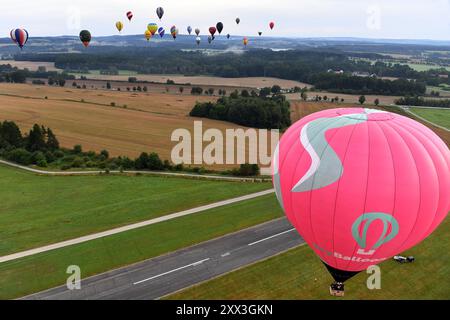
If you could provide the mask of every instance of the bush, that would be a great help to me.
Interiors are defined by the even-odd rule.
[[[85,164],[84,160],[80,157],[76,157],[73,161],[72,163],[72,167],[75,168],[80,168],[84,166],[85,166]]]
[[[12,150],[6,154],[6,159],[13,162],[23,165],[30,165],[32,162],[32,154],[28,151],[22,148]]]

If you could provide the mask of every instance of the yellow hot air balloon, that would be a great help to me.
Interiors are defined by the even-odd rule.
[[[119,32],[121,32],[123,28],[123,23],[121,21],[117,21],[119,22],[116,22],[116,28],[117,28]]]
[[[146,30],[145,33],[145,37],[147,40],[148,41],[151,39],[152,35],[152,33],[148,30]]]
[[[149,26],[147,27],[149,31],[150,31],[152,35],[156,35],[154,34],[156,33],[158,29],[158,25],[155,23],[151,23],[147,25]]]

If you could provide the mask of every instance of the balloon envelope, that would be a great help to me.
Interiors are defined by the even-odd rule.
[[[144,34],[144,35],[148,42],[152,37],[152,33],[147,29]]]
[[[161,38],[163,38],[165,34],[165,29],[163,27],[159,27],[158,31],[158,35],[159,34]]]
[[[249,41],[248,38],[245,38],[243,39],[243,43],[246,47]]]
[[[192,28],[190,25],[189,27],[188,25],[187,30],[189,34],[190,36],[192,32]]]
[[[117,22],[116,23],[116,28],[117,28],[119,32],[121,32],[123,28],[123,23],[119,21]]]
[[[133,17],[133,14],[130,10],[129,13],[128,11],[126,15],[128,19],[130,21],[131,21]]]
[[[222,22],[218,22],[216,26],[216,28],[219,34],[221,34],[221,33],[223,30],[224,26]]]
[[[275,25],[275,23],[274,22],[270,22],[269,26],[271,30],[272,29],[273,29]]]
[[[87,47],[89,46],[91,39],[92,39],[91,34],[88,30],[82,30],[80,33],[79,37],[84,46]]]
[[[236,23],[239,24],[241,20],[239,19],[241,18],[236,18]]]
[[[157,8],[156,12],[159,19],[161,20],[164,14],[164,9],[162,7],[158,7],[160,8]]]
[[[157,33],[158,27],[156,23],[149,23],[147,27],[150,32],[151,32],[152,36],[155,35],[156,31]]]
[[[214,36],[217,30],[216,27],[211,27],[210,26],[209,31],[212,37],[213,36]]]
[[[361,108],[322,111],[303,118],[287,130],[278,145],[273,160],[273,181],[277,197],[288,218],[308,244],[326,265],[337,271],[359,272],[388,259],[416,245],[433,232],[445,218],[450,208],[450,151],[444,142],[430,129],[413,120],[396,114]]]
[[[12,41],[18,45],[21,49],[24,47],[28,40],[29,36],[28,31],[24,29],[14,29],[10,31],[10,36]]]
[[[195,30],[196,35],[198,36],[200,34],[200,30],[201,29],[197,28]]]

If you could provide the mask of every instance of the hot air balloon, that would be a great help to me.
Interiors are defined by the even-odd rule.
[[[249,41],[248,38],[245,37],[243,40],[243,44],[246,46],[247,46]]]
[[[10,36],[12,41],[17,44],[20,48],[20,49],[24,49],[23,48],[27,42],[29,37],[28,31],[24,29],[14,29],[10,31]]]
[[[156,23],[149,23],[147,27],[150,32],[151,32],[151,33],[153,37],[156,33],[158,29],[158,27]]]
[[[191,26],[188,26],[187,29],[189,35],[191,35],[192,31],[193,30]]]
[[[133,17],[133,13],[130,11],[126,13],[126,15],[129,21],[131,21]]]
[[[216,27],[211,27],[210,26],[209,31],[212,37],[214,37],[215,34],[217,30]]]
[[[161,20],[164,14],[164,9],[162,7],[158,7],[156,11],[158,18]]]
[[[213,40],[213,37],[212,36],[208,36],[208,43],[211,44]]]
[[[288,129],[280,141],[273,158],[273,182],[278,200],[290,221],[310,247],[324,263],[336,282],[332,288],[340,287],[343,294],[343,283],[359,272],[384,261],[418,244],[432,233],[446,217],[450,209],[450,151],[446,145],[433,131],[413,120],[399,115],[377,110],[348,108],[322,111],[303,118]]]
[[[200,45],[201,39],[202,38],[198,36],[196,39],[197,46],[198,45]]]
[[[147,29],[144,34],[145,37],[148,42],[152,37],[152,33]]]
[[[258,33],[259,36],[262,36],[262,32],[260,30]]]
[[[119,21],[117,22],[116,23],[116,28],[117,28],[119,32],[121,32],[123,28],[123,23]]]
[[[236,19],[236,23],[239,25],[241,21],[239,17],[237,18]]]
[[[170,31],[173,38],[176,39],[176,38],[178,34],[178,28],[177,30],[176,26],[172,26]]]
[[[221,34],[221,33],[223,30],[224,26],[222,22],[218,22],[216,25],[216,28],[219,34]]]
[[[163,27],[159,27],[158,30],[158,34],[159,34],[161,38],[163,38],[165,34],[165,29]]]
[[[229,34],[227,34],[227,39],[230,39],[231,35]]]
[[[269,26],[272,31],[275,25],[275,23],[274,22],[270,22],[269,25]]]
[[[79,37],[84,46],[87,47],[89,46],[91,39],[92,39],[91,34],[88,30],[82,30],[80,33]]]
[[[200,33],[201,32],[199,28],[197,28],[196,27],[195,32],[198,37]]]

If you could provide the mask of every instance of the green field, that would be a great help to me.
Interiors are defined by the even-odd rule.
[[[105,230],[153,218],[250,193],[257,192],[272,187],[267,183],[249,183],[214,181],[142,176],[122,176],[118,175],[57,177],[39,176],[0,165],[0,197],[1,201],[0,214],[0,256]]]
[[[414,108],[410,108],[410,111],[426,119],[431,122],[446,128],[450,130],[450,109],[446,110],[440,109],[432,109]]]
[[[332,280],[324,266],[309,247],[302,246],[270,259],[191,288],[169,297],[171,299],[301,299],[337,299],[329,296],[328,287]],[[449,231],[450,227],[450,219],[447,219],[433,235],[415,248],[403,254],[416,256],[416,263],[400,265],[392,260],[381,264],[381,290],[368,290],[366,284],[368,274],[361,273],[346,283],[346,299],[450,299],[450,288],[448,284],[450,277],[450,259],[448,254],[450,247]]]
[[[76,76],[80,76],[80,75],[88,77],[94,75],[100,75],[100,70],[89,70],[89,73],[79,72],[80,73],[75,72],[71,72],[68,74]],[[118,73],[118,75],[123,76],[135,76],[139,74],[135,71],[125,70],[119,70]]]
[[[419,72],[428,71],[434,69],[444,69],[448,71],[450,71],[450,67],[446,67],[437,65],[421,64],[415,63],[409,63],[405,64],[407,65],[411,68]],[[403,62],[402,64],[404,64]]]
[[[28,294],[64,284],[67,278],[66,270],[69,265],[76,265],[80,266],[83,278],[170,252],[227,234],[277,218],[283,215],[274,195],[269,195],[259,198],[250,200],[149,226],[100,239],[0,264],[0,299],[8,299],[20,297]]]

